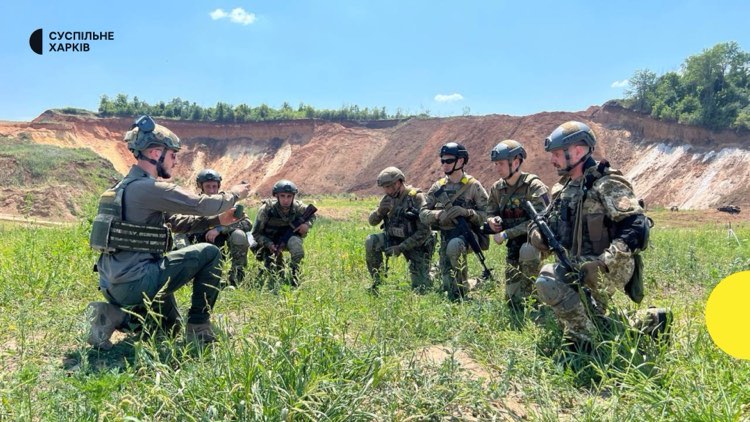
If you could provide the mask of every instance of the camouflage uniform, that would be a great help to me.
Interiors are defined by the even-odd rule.
[[[551,230],[563,248],[567,250],[574,271],[568,274],[561,264],[544,265],[535,284],[540,299],[552,308],[568,334],[573,339],[591,343],[596,328],[591,317],[605,316],[612,295],[618,290],[623,291],[636,303],[640,303],[643,297],[641,250],[647,248],[650,223],[634,194],[631,184],[619,171],[610,168],[606,161],[596,162],[591,156],[597,142],[591,129],[582,122],[570,121],[559,126],[545,140],[545,150],[553,153],[553,162],[562,178],[552,189],[553,202],[546,216]],[[639,312],[629,321],[631,326],[655,338],[668,332],[672,313],[667,309],[650,308]],[[540,234],[539,229],[533,226],[530,235],[530,242],[541,249],[547,247]],[[574,179],[569,175],[574,171],[579,176]],[[582,155],[582,148],[588,148]]]
[[[366,259],[368,270],[374,280],[373,288],[381,283],[381,267],[383,263],[383,254],[386,249],[397,245],[409,264],[409,270],[412,288],[422,292],[429,290],[432,285],[429,269],[435,245],[435,240],[429,227],[419,220],[419,211],[424,203],[424,195],[420,190],[407,185],[396,199],[385,195],[380,203],[389,202],[391,210],[383,216],[376,210],[371,213],[368,220],[370,225],[374,226],[383,222],[384,233],[368,235],[365,241]]]
[[[502,218],[502,229],[507,236],[506,245],[507,249],[505,274],[506,284],[506,299],[515,305],[522,303],[524,298],[530,297],[532,291],[533,281],[539,273],[541,262],[541,257],[538,253],[530,255],[520,262],[519,255],[522,247],[527,241],[527,229],[529,218],[521,205],[523,201],[530,201],[539,213],[546,207],[548,201],[547,186],[535,175],[522,172],[519,178],[514,186],[509,186],[504,179],[498,180],[492,187],[489,195],[488,216],[498,216]]]
[[[265,268],[273,274],[278,275],[283,267],[283,257],[281,253],[274,255],[269,247],[278,243],[288,229],[292,228],[293,222],[304,213],[306,206],[300,200],[294,200],[286,214],[282,209],[277,199],[265,199],[262,203],[257,215],[252,231],[253,236],[258,243],[258,247],[256,251],[256,259],[264,264]],[[298,277],[299,267],[304,257],[303,236],[296,234],[291,237],[284,247],[291,254],[291,280],[294,285],[298,284]],[[315,215],[307,223],[311,228],[315,220]]]
[[[206,238],[207,231],[200,233],[193,233],[188,235],[188,241],[193,244],[196,243],[211,243],[220,248],[227,245],[232,263],[229,278],[229,284],[236,286],[243,281],[248,260],[247,256],[250,244],[246,233],[251,233],[253,225],[247,217],[238,221],[229,225],[212,227],[212,229],[216,229],[219,233],[215,238],[213,242],[209,242]]]
[[[455,220],[447,220],[440,224],[438,218],[440,212],[446,208],[446,202],[452,198],[452,204],[471,210],[471,215],[465,218],[469,224],[475,228],[481,227],[485,221],[488,202],[488,195],[478,180],[465,173],[459,183],[452,183],[447,176],[442,178],[435,183],[426,194],[426,200],[420,211],[420,218],[423,223],[440,230],[440,270],[444,289],[451,300],[463,298],[468,291],[468,273],[467,260],[468,245],[462,234],[458,231]],[[465,189],[457,198],[453,198],[461,189]],[[443,194],[436,198],[436,193],[442,189]]]

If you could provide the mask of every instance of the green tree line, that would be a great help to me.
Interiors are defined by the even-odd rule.
[[[736,42],[719,43],[697,55],[689,56],[683,63],[679,72],[668,72],[660,76],[648,69],[637,70],[629,81],[630,88],[626,90],[626,100],[621,104],[630,109],[648,114],[657,119],[702,126],[714,129],[750,129],[750,53],[742,51]]]
[[[213,107],[206,108],[177,97],[168,102],[161,101],[155,104],[151,105],[135,96],[131,100],[128,95],[120,93],[113,98],[102,94],[98,110],[99,115],[103,117],[117,116],[124,117],[129,117],[146,114],[156,117],[196,121],[204,121],[234,123],[282,120],[309,119],[320,119],[336,121],[349,120],[361,121],[373,120],[399,119],[416,116],[404,114],[399,108],[395,114],[389,114],[385,107],[375,108],[361,107],[354,105],[345,105],[336,110],[330,109],[317,109],[301,102],[296,108],[285,102],[277,109],[264,104],[254,107],[244,104],[235,106],[220,101]],[[429,112],[421,114],[415,117],[429,117]]]

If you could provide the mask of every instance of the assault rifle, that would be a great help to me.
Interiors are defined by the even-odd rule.
[[[530,201],[522,201],[521,205],[539,229],[544,239],[550,247],[553,250],[559,261],[567,273],[577,272],[574,267],[567,254],[567,252],[557,239],[547,223],[542,216],[537,213]]]
[[[539,229],[544,239],[554,252],[558,259],[560,264],[556,265],[554,269],[557,277],[563,280],[578,292],[582,291],[589,306],[595,313],[601,312],[599,306],[593,297],[589,288],[583,286],[583,273],[574,267],[567,254],[567,252],[557,239],[547,223],[542,216],[537,213],[530,201],[523,201],[521,205]]]
[[[306,208],[301,216],[297,217],[291,224],[276,243],[275,241],[273,250],[275,255],[280,255],[284,247],[297,230],[302,224],[308,223],[310,220],[318,210],[313,204],[309,204]]]
[[[471,249],[478,258],[483,269],[482,278],[484,281],[493,279],[491,269],[486,266],[485,257],[473,230],[464,217],[457,217],[456,220],[457,228],[459,232],[464,238],[469,245]],[[447,202],[444,203],[444,212],[455,205],[451,202],[443,186],[434,193],[435,197],[440,197]],[[460,204],[454,204],[457,206]]]

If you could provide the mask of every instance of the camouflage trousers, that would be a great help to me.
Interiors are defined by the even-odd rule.
[[[624,287],[632,277],[635,266],[634,259],[631,253],[619,242],[615,242],[599,256],[590,256],[580,257],[576,262],[581,265],[594,260],[601,260],[609,271],[599,271],[583,280],[584,287],[590,292],[591,299],[586,296],[582,290],[573,288],[565,282],[564,270],[557,264],[548,264],[543,266],[535,284],[540,300],[552,308],[557,318],[562,324],[567,335],[576,339],[591,341],[596,328],[592,320],[592,316],[602,316],[606,313],[608,305],[613,294],[617,291],[624,291]],[[633,325],[639,325],[638,321],[633,321]]]
[[[292,236],[283,248],[282,252],[277,255],[273,254],[267,247],[260,247],[257,251],[255,256],[258,261],[262,262],[267,273],[273,277],[277,277],[283,274],[285,265],[283,255],[283,251],[289,251],[291,258],[290,266],[291,274],[291,284],[295,286],[299,285],[299,269],[305,255],[303,244],[303,239],[299,236]]]
[[[441,232],[441,239],[439,253],[439,262],[442,281],[442,288],[447,294],[449,299],[454,301],[463,298],[468,292],[468,267],[467,263],[468,253],[468,246],[463,236],[458,236],[450,238],[446,236],[445,232]]]
[[[429,291],[432,287],[432,280],[429,273],[432,256],[434,252],[435,244],[434,237],[430,236],[426,242],[422,245],[402,252],[408,263],[408,268],[411,280],[411,287],[420,292],[424,292]],[[367,268],[373,279],[373,286],[376,287],[382,282],[382,277],[385,275],[383,271],[384,251],[386,248],[386,237],[384,233],[368,235],[365,241],[365,248]]]
[[[150,302],[153,310],[160,316],[162,327],[169,330],[174,329],[180,317],[174,294],[176,290],[193,281],[191,301],[187,322],[191,324],[201,324],[209,321],[211,311],[218,297],[220,288],[221,272],[220,264],[221,252],[215,245],[201,243],[170,252],[150,267],[143,278],[133,282],[110,285],[101,291],[109,302],[119,307],[132,307],[144,309],[144,298]]]
[[[514,306],[521,306],[525,300],[532,295],[534,281],[540,270],[541,264],[541,258],[519,260],[520,251],[522,246],[526,241],[526,235],[521,237],[508,240],[506,244],[507,249],[505,275],[506,286],[505,293],[506,302]]]

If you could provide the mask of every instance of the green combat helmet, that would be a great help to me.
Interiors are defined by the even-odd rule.
[[[571,146],[583,142],[590,148],[590,152],[594,151],[596,140],[595,136],[591,129],[586,124],[576,121],[568,121],[555,129],[545,140],[544,149],[548,152],[562,148],[566,149]]]
[[[290,180],[283,179],[276,182],[273,186],[272,191],[272,195],[275,196],[280,193],[291,193],[296,195],[298,193],[298,189],[296,185]]]
[[[221,185],[222,177],[218,172],[212,169],[207,168],[200,171],[196,178],[196,182],[199,188],[202,188],[202,183],[209,181],[215,181],[219,183],[219,187]]]
[[[181,147],[179,138],[171,131],[163,126],[156,124],[150,116],[144,115],[135,120],[131,128],[125,135],[124,140],[128,142],[128,148],[136,158],[141,158],[141,152],[152,146],[163,146],[170,150],[179,151]]]
[[[513,140],[504,140],[496,145],[491,152],[491,161],[496,161],[505,160],[512,161],[516,156],[520,156],[522,160],[526,158],[527,154],[520,142]]]
[[[395,167],[387,167],[380,172],[377,178],[377,185],[381,187],[390,186],[400,179],[403,183],[405,180],[405,176],[403,172],[399,169]]]

